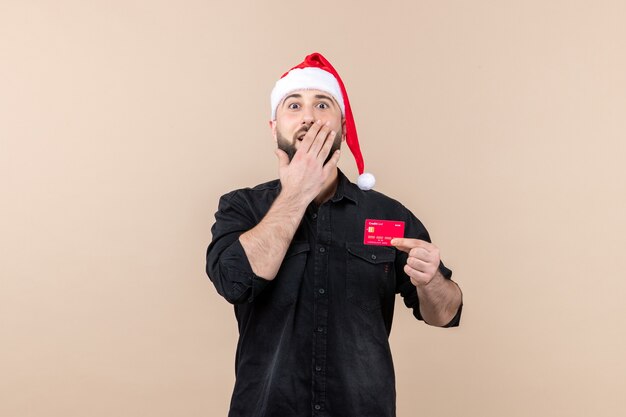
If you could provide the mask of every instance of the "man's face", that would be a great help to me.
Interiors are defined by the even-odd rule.
[[[330,122],[329,127],[336,132],[332,147],[324,163],[328,162],[336,150],[340,149],[341,143],[345,138],[345,120],[342,116],[340,107],[330,94],[319,90],[297,90],[287,95],[279,104],[276,111],[276,120],[270,122],[270,126],[278,147],[288,154],[290,162],[301,144],[303,136],[318,119],[323,123]]]

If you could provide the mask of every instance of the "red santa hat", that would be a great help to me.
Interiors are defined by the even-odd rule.
[[[357,132],[345,86],[337,72],[328,61],[320,53],[313,53],[305,57],[304,61],[283,74],[276,83],[271,93],[271,119],[275,120],[277,106],[285,96],[296,90],[309,89],[321,90],[332,95],[339,105],[346,122],[346,142],[355,159],[359,174],[357,184],[361,190],[371,190],[375,184],[375,177],[370,173],[364,173],[364,164],[358,140]]]

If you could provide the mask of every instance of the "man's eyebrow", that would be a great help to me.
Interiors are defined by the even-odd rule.
[[[294,93],[287,96],[283,99],[283,103],[287,101],[288,99],[293,97],[296,98],[302,98],[302,95],[297,93]]]
[[[327,95],[319,94],[315,95],[315,98],[320,99],[325,99],[329,101],[330,101],[331,105],[335,107],[338,107],[338,105],[335,99]]]
[[[326,99],[330,101],[334,104],[334,100],[330,96],[322,94],[316,94],[314,97],[317,99]],[[284,103],[290,98],[302,98],[302,95],[297,93],[293,93],[285,97],[282,102]]]

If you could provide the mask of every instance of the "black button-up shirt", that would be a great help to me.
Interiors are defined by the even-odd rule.
[[[271,282],[254,274],[238,237],[258,224],[268,211],[281,189],[280,181],[276,180],[225,194],[220,199],[207,256],[206,270],[218,293],[234,306],[239,332],[235,364],[236,379],[228,417],[307,417],[311,416],[364,417],[395,417],[395,376],[388,338],[392,324],[395,296],[399,293],[416,318],[422,321],[416,289],[403,270],[408,254],[392,247],[363,244],[366,218],[405,221],[405,237],[430,241],[428,233],[421,222],[399,202],[373,190],[363,192],[338,169],[338,186],[334,196],[319,207],[313,202],[309,205],[275,278]],[[441,263],[439,267],[444,277],[450,279],[452,272]],[[462,307],[447,327],[458,326]]]

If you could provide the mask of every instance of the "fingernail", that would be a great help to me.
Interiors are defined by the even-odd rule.
[[[327,126],[329,126],[330,125],[330,121],[328,121],[324,124]]]
[[[332,136],[336,134],[337,133],[333,130],[331,130],[330,135]]]

